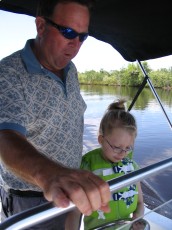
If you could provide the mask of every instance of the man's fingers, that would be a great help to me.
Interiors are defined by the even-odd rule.
[[[77,183],[71,183],[70,188],[70,194],[68,194],[69,197],[72,201],[79,209],[80,211],[86,215],[88,215],[92,213],[90,212],[100,209],[101,207],[106,211],[104,212],[109,212],[108,203],[110,199],[111,196],[108,183],[105,182],[100,178],[91,173],[87,173],[82,182],[78,180]],[[69,192],[69,188],[66,188],[66,192],[68,190]]]
[[[65,190],[69,192],[69,194],[68,195],[70,200],[77,206],[80,211],[81,212],[85,215],[90,215],[92,212],[93,211],[91,203],[89,199],[89,197],[88,192],[84,190],[84,189],[79,183],[75,183],[71,182],[72,183],[68,183],[68,185],[70,188],[70,189],[66,187]],[[91,184],[90,186],[92,187]]]
[[[88,178],[90,178],[90,180],[92,180],[99,189],[100,194],[101,198],[101,203],[102,201],[101,205],[103,206],[106,206],[110,200],[111,196],[110,189],[108,183],[104,181],[100,178],[94,175],[92,175]]]
[[[66,195],[63,190],[57,187],[56,187],[52,189],[51,188],[51,192],[44,193],[45,197],[48,201],[53,201],[57,207],[61,207],[64,208],[68,206],[69,206],[70,201],[68,197]]]
[[[109,212],[108,203],[111,196],[108,183],[102,180],[102,179],[88,171],[84,170],[77,170],[60,175],[55,183],[50,184],[46,186],[46,192],[44,189],[44,194],[47,200],[52,201],[59,207],[66,207],[69,205],[69,201],[72,201],[82,213],[86,215],[90,215],[94,211],[100,209],[104,210],[105,212]]]
[[[101,206],[100,209],[101,210],[106,213],[109,213],[111,210],[109,206],[110,205],[104,205],[106,206]]]

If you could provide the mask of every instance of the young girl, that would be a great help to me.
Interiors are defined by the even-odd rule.
[[[82,169],[91,170],[95,174],[107,181],[108,180],[121,176],[138,169],[138,165],[132,160],[132,155],[134,146],[134,142],[137,134],[137,129],[136,122],[134,118],[130,113],[125,111],[124,100],[120,100],[111,104],[110,104],[100,123],[99,131],[98,136],[98,141],[101,146],[102,147],[89,152],[83,156],[81,167]],[[93,229],[100,226],[113,221],[122,219],[126,219],[131,217],[133,220],[140,216],[144,215],[144,206],[142,192],[140,182],[121,189],[113,194],[109,205],[111,210],[110,213],[105,213],[100,210],[95,211],[89,216],[84,216],[84,230]]]

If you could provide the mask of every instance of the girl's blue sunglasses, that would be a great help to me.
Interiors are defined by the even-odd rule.
[[[77,37],[78,35],[79,37],[79,41],[82,42],[86,40],[88,36],[88,33],[79,33],[72,29],[73,28],[69,28],[62,26],[61,26],[52,21],[51,19],[44,17],[45,21],[49,24],[57,29],[65,38],[69,39],[73,39]]]

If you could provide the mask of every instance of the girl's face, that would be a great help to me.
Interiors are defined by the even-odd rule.
[[[124,129],[120,128],[115,128],[112,133],[104,136],[100,135],[99,134],[98,140],[102,147],[103,153],[104,158],[109,161],[114,162],[118,162],[122,160],[128,153],[132,151],[134,144],[135,138],[135,134],[134,132],[130,132]]]

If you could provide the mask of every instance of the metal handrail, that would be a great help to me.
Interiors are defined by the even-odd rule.
[[[50,218],[61,215],[74,209],[75,205],[72,203],[70,203],[69,207],[65,208],[58,208],[53,205],[54,204],[49,202],[47,203],[37,207],[21,213],[13,216],[9,218],[5,221],[0,224],[0,229],[3,230],[18,230],[26,228],[26,227],[34,225],[44,221]],[[149,177],[171,166],[172,166],[172,158],[170,158],[151,165],[127,174],[118,178],[113,179],[109,181],[108,181],[110,188],[110,192],[114,192],[133,183],[140,181]]]

